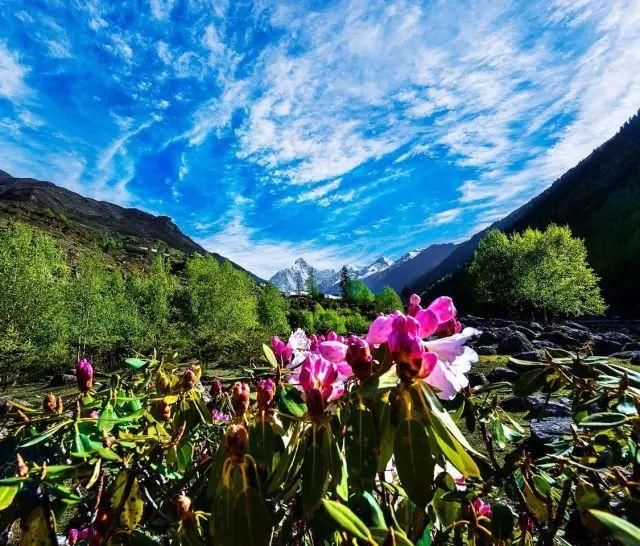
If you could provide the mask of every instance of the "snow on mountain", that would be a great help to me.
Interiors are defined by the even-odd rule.
[[[314,274],[319,288],[321,292],[333,294],[338,294],[340,290],[339,286],[340,278],[340,270],[327,269],[323,270],[318,269],[310,265],[302,258],[298,258],[292,267],[286,268],[278,271],[269,281],[282,291],[286,292],[291,291],[305,291],[307,288],[307,280],[312,273]],[[347,264],[345,266],[353,278],[361,279],[365,279],[369,276],[380,272],[394,264],[394,261],[386,257],[380,257],[368,266],[363,267]]]

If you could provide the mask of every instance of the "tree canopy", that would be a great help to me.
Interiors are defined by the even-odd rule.
[[[551,224],[546,230],[528,229],[521,233],[506,234],[493,229],[480,243],[469,269],[477,301],[494,305],[503,310],[522,313],[527,312],[565,316],[597,315],[603,313],[606,307],[598,285],[599,279],[589,266],[584,242],[580,239],[573,237],[570,228]]]

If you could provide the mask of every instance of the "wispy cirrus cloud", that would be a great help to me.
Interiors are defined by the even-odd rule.
[[[207,245],[266,277],[300,253],[323,266],[399,253],[437,241],[456,240],[521,205],[615,132],[640,107],[640,0],[551,0],[543,4],[515,2],[423,2],[416,0],[349,0],[338,3],[262,0],[249,3],[159,0],[143,4],[117,6],[91,0],[82,3],[25,5],[17,0],[9,0],[0,20],[5,30],[0,48],[0,145],[9,157],[0,168],[24,175],[46,177],[88,194],[167,213]]]

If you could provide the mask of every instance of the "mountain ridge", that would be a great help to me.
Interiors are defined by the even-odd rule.
[[[180,229],[169,216],[157,216],[136,208],[128,208],[108,202],[89,198],[49,181],[43,181],[31,178],[12,177],[9,173],[0,170],[0,215],[21,220],[49,230],[54,225],[69,230],[74,229],[79,232],[91,232],[97,239],[101,236],[138,239],[139,249],[150,248],[154,241],[162,242],[170,248],[187,256],[195,253],[212,255],[221,262],[227,259],[218,253],[208,251],[185,234]],[[248,273],[256,280],[261,281],[257,276],[229,260],[233,266]]]

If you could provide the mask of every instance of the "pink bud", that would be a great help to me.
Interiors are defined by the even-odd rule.
[[[83,392],[87,392],[92,388],[93,384],[93,374],[94,374],[92,365],[85,359],[82,359],[76,364],[76,368],[75,372],[78,384],[79,389]]]
[[[369,344],[364,340],[354,335],[350,335],[347,341],[347,345],[346,360],[350,366],[355,376],[361,380],[371,375],[372,369],[373,358],[370,351]]]
[[[275,382],[270,378],[259,380],[257,391],[257,402],[259,410],[264,411],[271,407],[275,396],[276,386]]]
[[[248,384],[241,382],[236,382],[232,388],[231,397],[231,403],[234,410],[238,415],[243,415],[247,410],[249,406],[249,396],[250,390]]]
[[[210,393],[213,398],[217,398],[221,395],[223,391],[223,387],[221,382],[216,379],[212,381],[210,388]]]
[[[272,339],[272,348],[275,356],[278,361],[282,364],[288,363],[291,358],[292,354],[292,347],[287,343],[281,340],[275,335]]]
[[[412,294],[409,299],[409,304],[407,312],[408,315],[415,317],[418,311],[422,309],[420,305],[421,299],[417,294]]]

